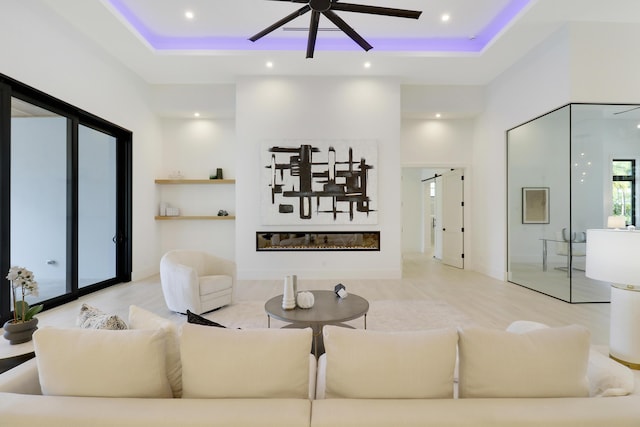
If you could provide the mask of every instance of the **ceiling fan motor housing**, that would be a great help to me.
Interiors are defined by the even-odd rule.
[[[330,9],[331,7],[332,1],[330,0],[310,0],[309,3],[308,3],[312,10],[319,12],[324,12]]]

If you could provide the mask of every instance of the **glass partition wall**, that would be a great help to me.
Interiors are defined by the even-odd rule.
[[[584,104],[570,104],[507,131],[508,227],[507,269],[509,281],[571,303],[610,302],[610,284],[586,278],[584,272],[585,262],[586,230],[592,228],[607,228],[607,217],[620,214],[625,217],[627,226],[636,226],[638,207],[636,165],[640,155],[640,106],[632,105]]]

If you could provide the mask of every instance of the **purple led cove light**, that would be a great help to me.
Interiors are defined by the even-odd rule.
[[[475,40],[483,47],[480,50],[486,46],[504,29],[509,25],[530,2],[532,0],[512,0],[499,12],[497,16],[494,17],[490,23],[475,36]]]
[[[251,42],[247,38],[229,37],[168,37],[157,34],[150,30],[125,4],[125,0],[108,0],[111,5],[131,26],[144,39],[156,50],[207,50],[286,51],[305,50],[307,42],[305,38],[296,39],[280,38],[269,36],[263,38],[257,42]],[[395,38],[379,39],[364,36],[374,47],[375,51],[436,52],[480,52],[533,0],[510,0],[506,6],[473,38],[460,37],[454,38]],[[317,50],[334,51],[342,51],[361,50],[359,46],[348,38],[322,38],[318,37],[316,46]]]

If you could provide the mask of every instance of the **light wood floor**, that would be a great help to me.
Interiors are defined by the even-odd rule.
[[[446,301],[467,315],[477,324],[489,327],[504,328],[513,321],[523,319],[541,322],[554,326],[582,324],[591,330],[593,344],[604,345],[608,344],[609,326],[609,304],[569,304],[507,282],[502,282],[474,272],[449,267],[421,254],[405,254],[403,266],[403,280],[350,280],[342,282],[349,292],[359,295],[369,300],[397,300],[430,299]],[[177,319],[178,315],[170,312],[165,305],[158,275],[143,280],[117,285],[39,315],[41,325],[73,326],[81,303],[85,302],[101,309],[127,318],[129,305],[134,304],[168,318]],[[252,281],[242,280],[237,283],[234,301],[264,301],[282,293],[282,281]],[[333,289],[336,281],[298,279],[299,289]]]

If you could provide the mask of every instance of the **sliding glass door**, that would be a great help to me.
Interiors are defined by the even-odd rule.
[[[25,267],[32,271],[39,285],[40,296],[27,298],[29,303],[55,298],[67,293],[67,192],[67,123],[68,119],[52,112],[16,98],[11,98],[11,134],[10,211],[11,223],[10,256],[11,264]]]
[[[116,251],[117,237],[116,202],[116,138],[101,132],[82,125],[79,127],[78,144],[78,286],[83,287],[114,278],[116,274]]]
[[[131,280],[131,132],[6,77],[0,75],[0,269],[3,277],[11,266],[21,266],[32,270],[39,285],[39,295],[27,296],[27,303],[43,303],[46,309],[68,302],[90,292],[115,284]],[[10,318],[12,307],[9,286],[0,286],[0,323]]]

